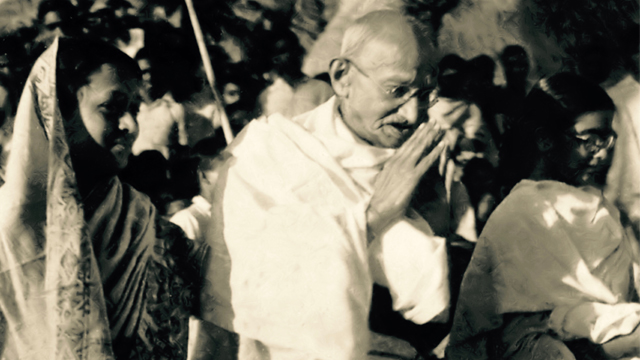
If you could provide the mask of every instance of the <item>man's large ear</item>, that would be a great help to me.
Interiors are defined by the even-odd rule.
[[[350,83],[350,77],[348,76],[350,67],[349,63],[346,59],[338,58],[331,61],[330,65],[329,74],[331,78],[332,87],[334,91],[338,97],[347,98],[349,93]]]

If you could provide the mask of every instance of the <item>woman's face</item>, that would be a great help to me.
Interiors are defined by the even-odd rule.
[[[595,111],[583,114],[576,119],[575,124],[563,133],[551,154],[555,172],[562,178],[561,180],[575,186],[593,186],[602,189],[606,183],[606,177],[611,164],[616,135],[612,127],[613,111]]]
[[[86,132],[81,129],[70,133],[70,145],[72,150],[81,151],[95,148],[93,142],[106,151],[99,154],[83,154],[87,156],[95,155],[96,161],[104,157],[107,162],[104,166],[114,166],[116,170],[123,169],[127,164],[133,143],[137,136],[138,131],[136,116],[140,104],[140,100],[138,92],[139,82],[135,80],[123,81],[119,78],[115,68],[109,64],[103,64],[100,68],[88,77],[89,82],[78,90],[77,95],[79,115]]]

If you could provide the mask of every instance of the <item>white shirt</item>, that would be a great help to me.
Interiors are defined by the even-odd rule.
[[[181,227],[187,237],[192,240],[199,242],[204,241],[204,234],[207,225],[211,218],[211,204],[202,196],[198,195],[192,199],[192,205],[185,209],[179,211],[171,217],[170,221],[175,224]]]

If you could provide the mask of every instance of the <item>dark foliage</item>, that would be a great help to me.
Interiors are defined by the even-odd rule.
[[[579,0],[553,1],[541,0],[523,0],[518,7],[523,18],[521,32],[526,39],[536,34],[541,33],[555,42],[564,53],[563,65],[565,69],[576,71],[596,82],[601,82],[605,80],[615,66],[628,65],[629,55],[638,52],[638,42],[628,43],[629,35],[634,34],[637,38],[640,3],[636,0],[593,0],[589,1]]]
[[[447,13],[457,7],[461,2],[461,0],[404,0],[405,4],[405,11],[409,14],[413,15],[425,24],[429,24],[436,34],[442,25],[442,17]]]

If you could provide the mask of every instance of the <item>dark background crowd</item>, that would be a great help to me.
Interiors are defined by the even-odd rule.
[[[192,150],[198,141],[220,133],[212,111],[214,100],[212,92],[207,81],[191,23],[184,3],[179,1],[160,1],[141,4],[124,0],[109,0],[99,5],[92,1],[44,0],[32,5],[38,10],[31,24],[26,23],[7,30],[8,24],[0,24],[5,29],[0,38],[0,83],[7,97],[2,118],[3,125],[15,113],[19,97],[33,63],[57,36],[87,37],[98,38],[119,48],[137,60],[143,71],[146,90],[145,101],[149,105],[170,94],[172,104],[181,104],[185,118],[168,125],[166,144],[169,151],[162,156],[156,151],[145,151],[136,158],[123,177],[151,196],[162,213],[171,213],[182,206],[167,208],[174,200],[191,199],[198,191]],[[216,85],[235,134],[250,120],[260,115],[259,95],[273,82],[269,75],[275,73],[292,85],[305,76],[300,72],[305,51],[293,31],[321,31],[321,20],[310,30],[292,4],[267,4],[273,7],[266,7],[255,1],[230,1],[212,2],[196,1],[196,8],[216,77]]]
[[[19,95],[34,61],[56,36],[87,36],[101,39],[122,49],[137,60],[145,75],[147,94],[146,102],[151,103],[170,93],[172,100],[185,107],[184,120],[173,125],[167,141],[169,152],[162,157],[157,154],[145,154],[140,162],[134,161],[135,174],[130,174],[131,180],[152,195],[161,211],[171,213],[167,206],[175,200],[188,199],[197,193],[197,182],[180,175],[190,161],[184,161],[197,141],[213,135],[219,126],[212,111],[213,97],[208,85],[185,2],[168,0],[141,2],[122,0],[91,1],[87,0],[45,0],[28,4],[36,11],[34,20],[0,25],[0,85],[5,89],[6,97],[2,121],[15,112]],[[487,53],[467,60],[455,54],[444,55],[439,65],[439,96],[475,103],[481,111],[485,128],[458,142],[457,154],[467,170],[460,178],[466,185],[476,209],[496,177],[497,154],[487,154],[487,136],[496,148],[500,146],[503,134],[508,130],[510,119],[515,119],[531,80],[546,75],[552,68],[545,59],[551,56],[564,69],[571,68],[599,83],[606,80],[613,69],[622,66],[630,67],[638,48],[637,1],[622,0],[614,1],[561,2],[526,0],[518,3],[518,18],[522,39],[526,39],[529,52],[521,45],[505,45],[497,55],[487,48]],[[263,112],[267,88],[279,77],[293,88],[307,76],[301,71],[304,57],[338,11],[340,4],[336,1],[305,0],[267,1],[230,0],[222,1],[196,1],[195,6],[216,77],[216,85],[235,133]],[[443,18],[474,3],[457,0],[440,1],[406,0],[400,5],[433,29],[433,41],[442,41]],[[538,54],[541,44],[547,44],[545,55]],[[328,75],[321,73],[316,78],[328,82]],[[480,225],[489,214],[479,214]],[[168,174],[159,181],[157,174]],[[448,44],[437,44],[444,50]],[[485,152],[485,156],[473,156]]]

